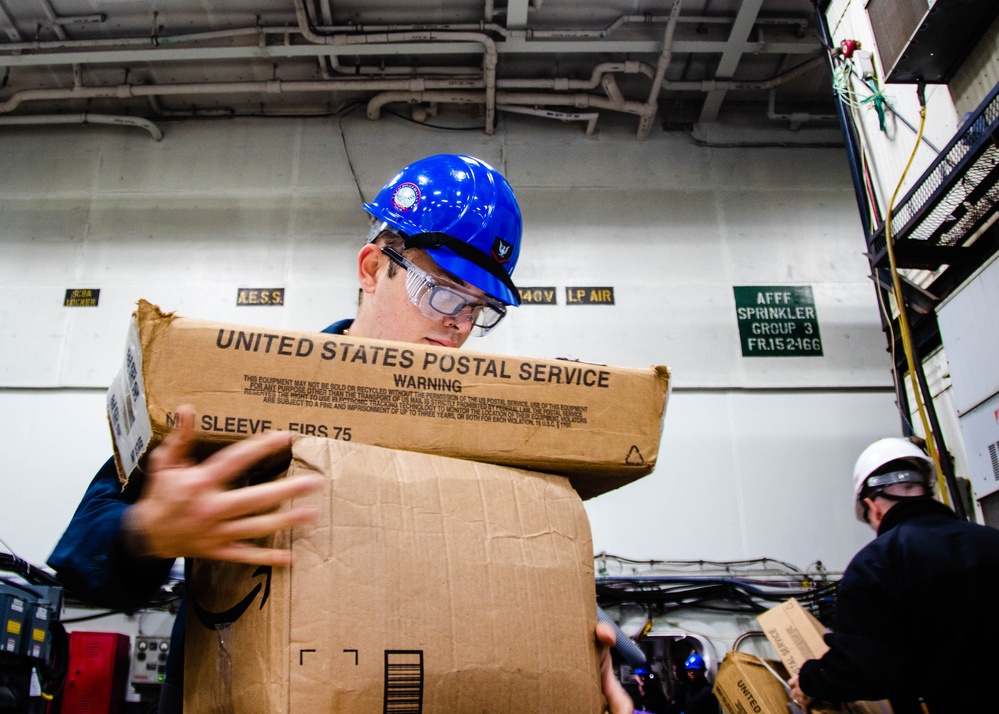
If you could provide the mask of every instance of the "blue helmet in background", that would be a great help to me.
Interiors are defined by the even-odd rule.
[[[522,219],[520,209],[509,182],[497,171],[483,161],[465,155],[441,154],[421,159],[403,169],[383,187],[374,200],[363,205],[367,212],[404,237],[406,248],[423,248],[441,268],[507,305],[519,305],[519,293],[511,278],[519,256],[522,232]]]
[[[699,654],[695,652],[688,656],[684,663],[684,670],[706,670],[706,666],[703,657]]]

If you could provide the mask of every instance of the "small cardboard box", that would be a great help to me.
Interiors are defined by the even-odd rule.
[[[146,452],[172,428],[177,407],[190,403],[196,410],[195,426],[204,441],[222,445],[268,429],[294,430],[309,435],[468,459],[566,475],[584,499],[619,487],[651,472],[656,462],[670,383],[669,368],[627,369],[569,361],[515,357],[319,333],[293,332],[182,318],[140,300],[131,325],[123,367],[108,392],[108,410],[119,471],[126,480]]]
[[[790,699],[783,680],[779,678],[773,667],[754,655],[733,650],[726,653],[720,666],[712,689],[727,714],[789,714],[788,706]],[[783,669],[778,662],[777,667]],[[786,675],[786,671],[779,674]]]
[[[820,658],[829,648],[823,639],[827,630],[823,624],[809,612],[796,599],[792,598],[757,616],[757,620],[786,668],[795,677],[806,660]],[[813,711],[819,714],[891,714],[891,706],[886,702],[854,702],[831,706],[813,707]]]
[[[823,637],[826,631],[826,627],[795,599],[792,598],[757,616],[757,620],[783,663],[792,676],[797,675],[803,663],[808,660],[820,658],[828,649]]]
[[[589,525],[582,502],[564,477],[430,455],[309,437],[295,437],[290,474],[317,473],[327,477],[326,489],[297,501],[318,507],[318,522],[281,537],[292,549],[293,565],[273,569],[210,561],[191,562],[186,640],[185,711],[251,714],[345,714],[493,712],[596,714],[604,709],[595,639],[596,604]]]

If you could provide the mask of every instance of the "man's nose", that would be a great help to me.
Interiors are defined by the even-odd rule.
[[[470,333],[474,323],[474,315],[462,310],[458,315],[454,316],[445,317],[444,322],[445,326],[452,327],[462,333]]]

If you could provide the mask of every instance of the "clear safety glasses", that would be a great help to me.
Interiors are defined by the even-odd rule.
[[[424,316],[440,322],[445,318],[452,318],[458,326],[469,320],[473,326],[473,334],[480,336],[485,334],[499,323],[506,315],[506,307],[501,303],[476,296],[455,286],[440,285],[434,277],[414,264],[392,248],[381,246],[381,250],[392,262],[406,270],[406,287],[408,296],[413,305],[417,307]]]

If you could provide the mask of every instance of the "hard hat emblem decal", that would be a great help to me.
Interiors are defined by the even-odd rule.
[[[419,189],[417,185],[409,181],[398,186],[393,193],[392,198],[393,205],[397,210],[404,211],[413,210],[419,202],[421,197]]]
[[[501,264],[509,262],[513,254],[513,245],[500,237],[496,237],[492,246],[491,253],[494,259]]]

